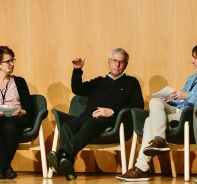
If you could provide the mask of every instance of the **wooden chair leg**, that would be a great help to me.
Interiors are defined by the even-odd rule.
[[[171,165],[172,175],[173,177],[177,177],[176,169],[174,155],[174,151],[170,151],[169,155],[170,153],[170,159]]]
[[[122,170],[122,174],[124,174],[127,170],[126,158],[125,143],[124,127],[124,125],[122,122],[120,125],[119,136],[120,134],[120,141],[121,155]]]
[[[41,156],[42,166],[43,174],[43,178],[47,178],[47,166],[46,155],[45,146],[44,137],[42,124],[41,124],[39,132],[39,138],[40,146]]]
[[[185,181],[189,181],[190,177],[190,146],[189,141],[190,143],[189,138],[189,123],[190,122],[186,121],[184,127],[184,179]]]
[[[48,179],[43,179],[42,184],[48,184]]]
[[[135,152],[136,152],[137,140],[137,135],[134,130],[133,134],[131,148],[129,162],[128,169],[132,168],[134,164]]]
[[[54,135],[52,147],[52,151],[56,151],[57,150],[58,138],[59,133],[57,127],[57,126],[56,124]],[[48,174],[48,178],[52,178],[53,174],[53,171],[49,168]]]

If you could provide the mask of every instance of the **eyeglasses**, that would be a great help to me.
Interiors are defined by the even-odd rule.
[[[3,61],[0,63],[5,63],[10,64],[11,62],[14,63],[16,62],[16,59],[9,59],[11,60]]]
[[[126,65],[124,64],[128,63],[122,60],[118,60],[109,58],[112,62],[114,64]]]

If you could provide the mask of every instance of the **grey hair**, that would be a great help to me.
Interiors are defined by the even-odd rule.
[[[112,50],[109,55],[109,58],[112,58],[113,54],[116,53],[120,53],[124,55],[125,57],[125,62],[128,62],[129,58],[129,55],[124,49],[120,48],[116,48]]]

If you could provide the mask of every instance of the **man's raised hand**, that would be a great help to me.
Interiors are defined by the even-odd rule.
[[[78,68],[82,68],[84,64],[84,62],[86,58],[82,59],[83,58],[76,58],[72,60],[73,66],[73,67],[77,69]]]

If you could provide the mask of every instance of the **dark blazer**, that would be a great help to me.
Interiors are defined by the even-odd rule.
[[[34,107],[32,99],[30,95],[30,93],[26,82],[24,78],[16,76],[14,76],[14,80],[16,84],[18,91],[22,107],[22,109],[24,109],[27,113],[26,117],[32,121],[33,121],[34,111]]]

